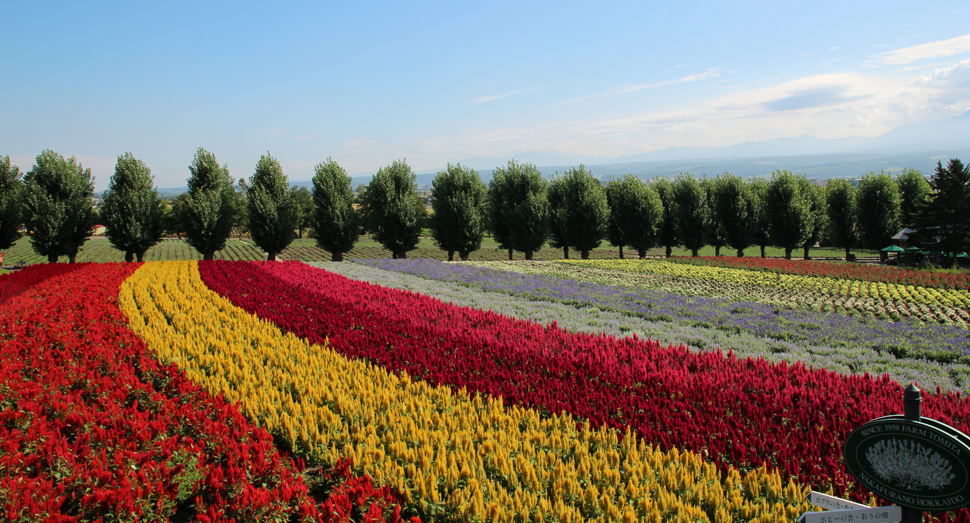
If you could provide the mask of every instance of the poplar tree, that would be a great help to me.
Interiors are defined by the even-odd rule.
[[[220,166],[215,155],[200,147],[189,169],[191,174],[188,180],[188,191],[181,218],[187,242],[203,255],[203,260],[213,260],[215,252],[224,249],[233,225],[233,213],[237,204],[234,183],[226,166]]]
[[[705,195],[707,223],[706,229],[708,234],[707,240],[711,245],[715,247],[715,256],[720,256],[721,248],[727,245],[726,231],[724,226],[721,222],[719,216],[716,212],[715,205],[716,194],[718,187],[716,183],[716,179],[710,179],[705,176],[700,183]]]
[[[453,262],[456,251],[462,261],[467,261],[470,253],[481,248],[486,223],[485,204],[487,189],[475,170],[465,166],[448,164],[447,169],[439,171],[432,183],[432,213],[430,217],[430,226],[433,240],[438,247],[448,252],[448,260]]]
[[[392,252],[393,258],[406,258],[407,252],[415,249],[419,243],[421,228],[420,218],[423,205],[417,194],[416,177],[411,168],[404,160],[393,162],[390,166],[382,167],[367,186],[362,197],[364,219],[367,228],[378,243]]]
[[[678,238],[677,235],[677,207],[674,195],[674,184],[666,178],[660,178],[650,186],[657,194],[661,202],[662,208],[662,217],[661,222],[658,228],[658,244],[665,247],[665,257],[670,259],[673,246],[677,245]]]
[[[605,191],[610,211],[609,215],[607,236],[610,242],[620,247],[620,258],[623,259],[622,250],[623,245],[627,245],[636,250],[640,258],[644,258],[647,251],[657,245],[659,231],[663,217],[663,205],[659,196],[640,179],[632,174],[627,174],[621,179],[612,179],[606,184]]]
[[[809,214],[811,223],[810,223],[808,235],[803,245],[803,260],[810,260],[810,249],[818,242],[822,240],[827,221],[827,212],[825,194],[825,189],[820,186],[810,183],[806,178],[802,179],[803,186],[803,190],[808,197],[810,202],[810,209]]]
[[[296,227],[295,210],[287,178],[277,160],[268,153],[261,157],[246,189],[246,201],[249,229],[254,243],[267,253],[267,261],[275,261],[278,254],[288,247],[295,237],[294,228]]]
[[[878,174],[871,172],[859,180],[857,192],[857,220],[859,236],[865,248],[880,251],[880,257],[884,262],[888,255],[880,250],[891,242],[893,237],[901,228],[899,191],[896,183],[888,173],[882,172]]]
[[[143,261],[145,252],[160,241],[164,231],[161,201],[154,186],[150,168],[145,163],[127,152],[118,158],[114,173],[102,198],[99,210],[101,221],[105,228],[105,235],[115,248],[125,253],[125,262]]]
[[[774,171],[768,187],[766,197],[769,226],[769,234],[773,244],[784,249],[786,259],[791,259],[791,253],[795,248],[802,247],[811,234],[811,229],[814,224],[812,217],[812,202],[810,197],[803,188],[807,185],[802,182],[804,175],[796,175],[786,170]]]
[[[848,180],[842,179],[830,179],[827,187],[826,200],[828,217],[827,236],[833,246],[844,249],[846,260],[850,258],[850,249],[854,246],[857,239],[856,226],[857,207],[856,198],[856,190]]]
[[[689,173],[680,173],[675,181],[673,194],[676,211],[677,236],[681,244],[691,251],[693,257],[698,256],[698,252],[707,242],[710,235],[709,227],[710,223],[706,192],[699,181]]]
[[[738,176],[726,173],[713,180],[714,190],[713,213],[727,245],[736,250],[737,257],[744,257],[744,249],[755,244],[758,223],[755,216],[757,203],[750,187]]]
[[[49,263],[56,263],[59,256],[67,255],[71,264],[75,262],[78,251],[86,240],[94,224],[95,215],[92,200],[94,186],[90,169],[84,169],[73,156],[69,160],[50,150],[46,150],[37,156],[35,166],[25,175],[24,220],[26,228],[31,231],[31,245],[40,256],[47,256]]]
[[[295,226],[298,238],[303,238],[304,232],[312,226],[312,219],[314,207],[312,193],[307,187],[302,186],[290,188],[290,196],[293,206]]]
[[[546,241],[548,233],[549,207],[547,197],[548,184],[533,164],[518,164],[512,159],[505,168],[499,167],[493,171],[493,178],[489,185],[490,228],[500,243],[501,248],[508,249],[510,260],[513,250],[524,252],[526,260],[532,260],[534,252],[540,250]]]
[[[18,166],[12,166],[9,156],[0,157],[0,250],[10,248],[23,236],[19,230],[21,219],[22,199],[24,195],[24,183]]]
[[[316,164],[312,190],[313,208],[311,227],[318,246],[331,253],[331,259],[335,262],[343,261],[343,254],[352,250],[361,235],[360,217],[353,208],[354,194],[351,177],[330,157],[325,163]]]
[[[754,229],[754,245],[758,245],[760,249],[760,256],[766,259],[766,248],[770,241],[770,223],[767,204],[768,192],[769,184],[767,180],[761,179],[750,179],[747,187],[750,197],[751,212],[750,217],[751,222]]]
[[[922,208],[929,199],[932,192],[932,187],[925,177],[917,169],[909,168],[903,170],[896,180],[900,195],[900,216],[903,227],[912,227],[917,222]]]
[[[609,217],[609,208],[604,190],[597,179],[582,165],[568,169],[563,175],[565,204],[560,214],[566,235],[566,241],[569,246],[579,251],[582,259],[589,259],[589,251],[599,247],[605,237],[607,224]]]

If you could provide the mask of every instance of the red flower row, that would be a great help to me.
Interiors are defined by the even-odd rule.
[[[765,271],[786,274],[879,282],[947,289],[970,290],[970,274],[965,273],[934,272],[868,264],[858,264],[748,257],[726,257],[671,258],[667,260],[687,264]]]
[[[208,394],[190,382],[173,366],[162,366],[150,356],[142,340],[124,326],[126,319],[115,304],[119,286],[138,266],[132,264],[79,264],[70,269],[41,265],[1,279],[3,289],[28,288],[0,306],[0,494],[0,518],[9,521],[93,521],[105,518],[125,521],[182,517],[204,521],[285,519],[311,521],[348,521],[350,516],[367,513],[373,502],[384,502],[391,492],[374,489],[366,479],[351,479],[346,468],[329,473],[338,495],[318,511],[292,461],[280,455],[269,434],[245,420],[238,408]]]
[[[418,294],[363,283],[297,263],[245,263],[211,262],[199,264],[203,281],[237,305],[315,343],[327,338],[334,349],[348,356],[366,358],[389,369],[431,382],[502,397],[509,403],[554,413],[567,412],[589,420],[597,426],[629,427],[665,449],[676,447],[701,453],[720,466],[734,465],[746,469],[766,463],[781,470],[783,475],[822,488],[830,484],[845,493],[851,482],[840,459],[842,442],[852,429],[873,418],[901,411],[902,387],[886,378],[848,377],[825,371],[712,354],[694,354],[682,347],[663,348],[655,342],[566,332],[553,325],[545,327],[487,312],[450,305]],[[924,398],[923,413],[966,429],[970,404],[955,395],[937,394]]]

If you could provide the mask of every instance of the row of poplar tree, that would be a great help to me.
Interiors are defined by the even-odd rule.
[[[884,248],[903,225],[934,232],[921,239],[927,247],[951,254],[967,249],[970,235],[970,169],[957,160],[939,166],[929,182],[915,169],[907,169],[895,178],[885,173],[868,173],[855,186],[845,179],[833,179],[824,187],[788,171],[775,171],[769,179],[744,179],[730,174],[698,179],[687,173],[646,183],[631,174],[602,183],[580,164],[547,181],[533,164],[511,162],[495,170],[487,187],[472,168],[450,164],[433,180],[431,216],[426,219],[424,202],[418,197],[415,172],[402,160],[380,169],[369,184],[353,192],[350,175],[333,160],[316,165],[310,202],[301,201],[300,192],[292,190],[278,161],[269,154],[261,157],[247,185],[242,179],[246,224],[253,240],[272,260],[294,240],[297,231],[308,225],[318,245],[339,262],[366,230],[398,259],[417,247],[423,225],[429,226],[436,246],[465,261],[489,233],[503,250],[524,252],[526,260],[548,243],[567,257],[572,248],[584,258],[605,240],[618,247],[621,259],[626,246],[643,257],[649,249],[662,245],[669,257],[674,246],[682,245],[695,255],[706,245],[736,249],[739,257],[747,247],[772,245],[783,248],[788,259],[800,247],[808,259],[810,248],[821,241],[846,250],[859,246],[872,249]],[[160,240],[165,230],[163,206],[146,163],[127,153],[118,158],[114,174],[97,208],[92,206],[93,180],[89,169],[46,149],[23,178],[7,157],[0,158],[0,250],[19,240],[18,226],[26,226],[33,249],[53,262],[65,255],[73,262],[96,220],[105,226],[107,239],[130,260],[141,260],[145,252]],[[200,147],[189,169],[188,191],[175,205],[176,228],[207,260],[223,249],[238,216],[239,198],[227,166],[220,165],[213,154]]]

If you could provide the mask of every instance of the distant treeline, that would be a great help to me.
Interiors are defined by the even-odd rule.
[[[35,251],[54,263],[62,255],[73,261],[95,224],[104,225],[106,238],[131,261],[141,257],[167,233],[181,236],[207,259],[223,248],[232,231],[247,232],[271,260],[305,231],[338,262],[366,232],[399,259],[417,247],[422,229],[428,228],[437,246],[464,261],[490,234],[503,250],[524,252],[526,260],[545,246],[563,250],[564,257],[577,250],[584,259],[605,240],[643,256],[651,247],[664,247],[668,257],[675,246],[682,246],[695,254],[706,245],[736,250],[738,257],[751,246],[784,248],[787,257],[800,248],[806,260],[818,242],[844,249],[848,259],[852,248],[880,249],[892,244],[892,237],[905,226],[914,230],[909,239],[925,249],[944,253],[946,266],[970,246],[970,169],[957,159],[938,165],[930,180],[911,167],[894,177],[886,172],[865,174],[856,185],[837,178],[820,185],[789,171],[775,171],[769,179],[743,179],[730,173],[699,179],[688,173],[647,183],[630,174],[601,183],[582,165],[564,170],[547,181],[533,164],[511,162],[494,170],[487,187],[473,168],[450,164],[433,178],[430,214],[417,193],[415,172],[402,160],[380,169],[370,182],[353,191],[351,177],[332,158],[316,166],[311,188],[291,187],[278,161],[268,154],[260,158],[250,179],[234,180],[213,154],[200,147],[189,167],[188,191],[169,203],[160,200],[149,167],[129,153],[120,156],[108,187],[97,206],[92,205],[93,186],[90,169],[47,149],[25,175],[5,157],[0,158],[0,249],[8,248],[26,232]]]

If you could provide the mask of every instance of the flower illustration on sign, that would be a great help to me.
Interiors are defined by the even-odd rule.
[[[866,457],[876,474],[882,479],[912,491],[923,489],[940,490],[951,483],[956,476],[952,472],[952,466],[950,462],[934,450],[925,447],[916,441],[893,439],[879,441],[867,450]]]

